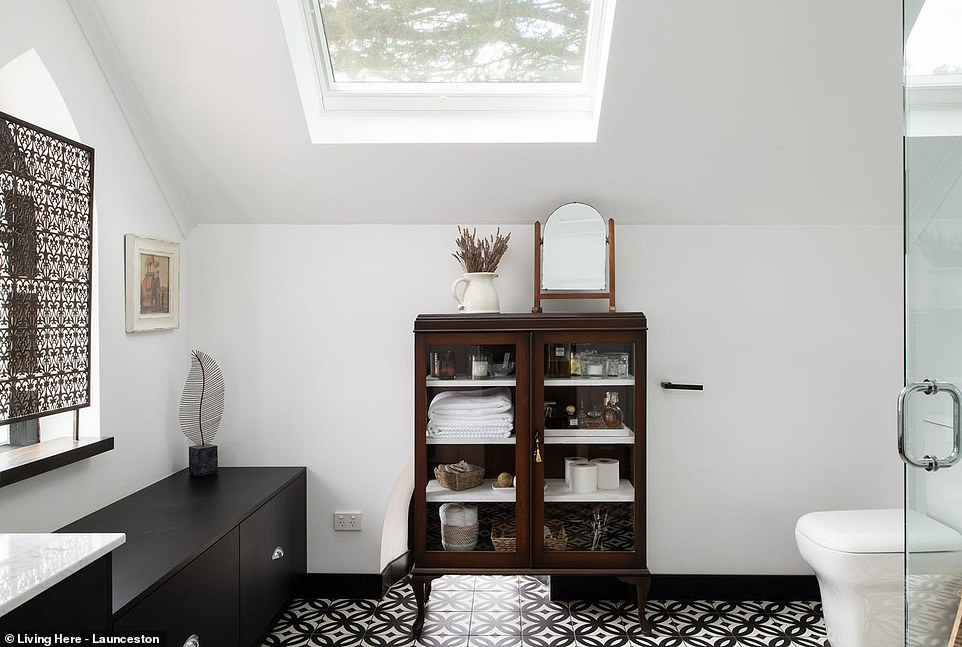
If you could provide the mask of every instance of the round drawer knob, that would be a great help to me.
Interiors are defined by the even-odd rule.
[[[183,647],[200,647],[199,635],[193,634],[186,639],[185,643],[184,641]]]
[[[271,557],[272,561],[277,560],[281,558],[285,555],[283,548],[279,546],[274,549]]]

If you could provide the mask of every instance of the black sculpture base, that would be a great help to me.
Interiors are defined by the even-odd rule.
[[[189,474],[192,476],[207,476],[216,474],[218,469],[217,450],[217,445],[195,445],[189,447]]]
[[[9,428],[9,445],[19,447],[29,446],[40,442],[39,427],[39,421],[35,419],[25,421],[11,424]]]

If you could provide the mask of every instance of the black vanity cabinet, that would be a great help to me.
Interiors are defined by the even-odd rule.
[[[168,645],[179,647],[194,638],[199,647],[258,644],[270,628],[271,621],[294,594],[300,577],[306,572],[306,470],[302,467],[221,468],[215,476],[190,477],[185,469],[63,528],[64,532],[125,532],[126,543],[113,552],[112,602],[114,632],[165,632]]]

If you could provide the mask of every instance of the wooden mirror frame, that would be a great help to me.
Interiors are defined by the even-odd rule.
[[[607,223],[607,289],[602,291],[588,290],[542,290],[542,252],[543,240],[540,221],[535,221],[534,226],[534,304],[531,313],[543,313],[541,301],[545,299],[608,299],[609,303],[608,312],[615,312],[615,226],[613,218],[608,218]]]

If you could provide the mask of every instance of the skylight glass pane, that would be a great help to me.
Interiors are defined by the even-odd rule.
[[[334,82],[341,83],[576,83],[583,79],[591,0],[319,0]]]
[[[962,74],[962,23],[962,3],[958,0],[926,0],[907,40],[905,53],[906,61],[906,69],[908,76],[937,76]]]

